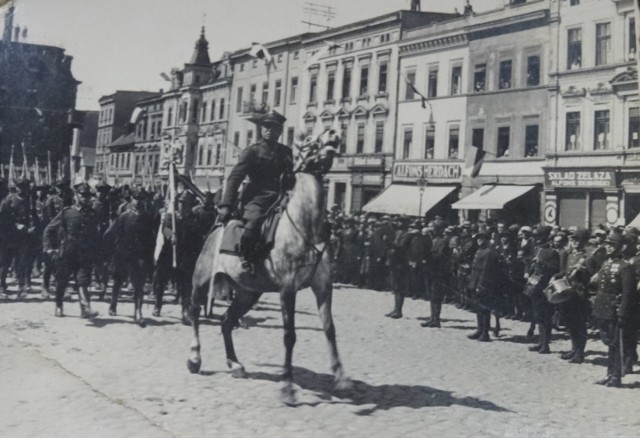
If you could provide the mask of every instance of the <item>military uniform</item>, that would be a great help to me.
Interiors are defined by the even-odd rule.
[[[621,342],[620,330],[625,330],[627,325],[631,326],[632,318],[636,316],[633,312],[633,304],[637,297],[636,281],[634,269],[629,263],[615,255],[606,261],[596,276],[597,290],[593,305],[593,315],[597,319],[602,340],[608,347],[608,378],[605,383],[615,386],[620,385],[622,366],[620,354]]]
[[[105,238],[105,234],[109,228],[111,221],[110,203],[107,195],[102,195],[93,201],[92,206],[96,213],[98,224],[98,229],[100,237],[100,241],[96,243],[96,254],[95,277],[100,293],[101,299],[104,295],[107,288],[109,276],[109,250],[112,245]],[[100,185],[95,186],[100,190],[106,190],[110,186]]]
[[[537,277],[537,284],[530,289],[532,289],[531,298],[535,321],[538,325],[540,333],[540,343],[530,348],[533,351],[537,351],[543,354],[549,353],[549,344],[551,339],[552,323],[552,318],[554,311],[553,305],[548,302],[546,297],[543,292],[546,287],[553,276],[559,272],[560,266],[560,260],[558,252],[545,243],[538,247],[535,258],[533,259],[529,275]]]
[[[95,245],[100,239],[97,216],[95,211],[90,205],[82,206],[78,204],[70,207],[66,207],[46,226],[43,237],[43,245],[45,251],[57,250],[56,284],[56,307],[62,309],[65,289],[72,274],[77,273],[77,281],[86,296],[81,295],[80,304],[83,314],[90,304],[90,298],[87,291],[91,283],[91,275],[95,260]]]
[[[430,304],[431,316],[429,320],[422,324],[424,327],[440,327],[440,316],[443,302],[446,294],[449,281],[450,268],[452,253],[449,243],[449,238],[444,235],[436,235],[433,239],[431,254],[432,261],[429,272],[429,277],[431,281],[431,293]]]

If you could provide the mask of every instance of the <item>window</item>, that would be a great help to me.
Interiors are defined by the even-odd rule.
[[[415,71],[412,71],[407,73],[406,77],[407,81],[405,91],[405,98],[406,100],[410,100],[414,99],[415,95],[414,87],[411,85],[415,85],[416,74]]]
[[[364,152],[365,130],[365,124],[358,124],[357,132],[357,136],[356,153],[360,154]]]
[[[219,112],[219,119],[223,119],[225,115],[225,100],[223,97],[220,101]]]
[[[282,86],[282,80],[278,79],[275,83],[274,104],[274,106],[280,106],[281,102]]]
[[[293,127],[288,127],[287,130],[287,145],[291,147],[292,147],[295,139],[294,134],[295,136],[294,132],[295,132]]]
[[[609,137],[610,121],[609,110],[601,110],[595,111],[594,118],[594,150],[604,150],[609,149]]]
[[[512,60],[504,60],[500,62],[499,73],[499,89],[506,89],[511,88],[512,84]]]
[[[462,70],[462,66],[453,66],[451,73],[451,86],[450,95],[456,95],[461,93]]]
[[[312,103],[316,102],[317,95],[317,74],[312,74],[310,79],[309,98],[309,102]]]
[[[233,139],[233,144],[237,147],[239,147],[240,139],[240,132],[235,131]]]
[[[348,119],[345,118],[341,120],[340,124],[341,132],[341,136],[340,153],[344,154],[345,153],[346,153],[348,138],[348,131],[349,123]]]
[[[403,147],[402,154],[402,158],[405,159],[409,158],[411,152],[413,140],[413,133],[412,128],[405,128],[404,132]]]
[[[534,157],[538,156],[539,152],[538,142],[539,140],[539,125],[529,125],[525,127],[525,157]]]
[[[629,109],[629,136],[628,147],[633,148],[640,147],[640,108],[636,107]]]
[[[247,130],[247,138],[246,147],[250,147],[253,142],[253,130],[249,130],[248,132]]]
[[[568,112],[566,115],[566,150],[569,151],[578,150],[580,146],[581,117],[580,112]]]
[[[204,122],[206,121],[207,105],[208,107],[207,102],[203,102],[201,116],[201,121]]]
[[[476,64],[474,70],[474,92],[481,92],[485,90],[486,74],[486,64]]]
[[[256,84],[252,84],[250,87],[249,104],[250,106],[254,106],[256,103],[257,86]]]
[[[167,117],[167,126],[172,126],[173,120],[173,108],[171,107],[168,108]]]
[[[427,97],[431,98],[432,97],[437,97],[438,81],[438,66],[434,67],[430,67],[428,75],[428,93]]]
[[[215,117],[216,109],[216,101],[212,99],[211,104],[210,117],[210,121],[214,121]]]
[[[188,105],[187,101],[183,101],[181,105],[180,112],[180,119],[182,123],[185,123],[187,118],[187,113]]]
[[[540,59],[539,55],[532,55],[527,57],[527,73],[526,82],[527,86],[536,86],[540,84]]]
[[[335,71],[332,71],[328,73],[327,80],[327,91],[326,100],[329,101],[333,101],[335,84],[335,78],[336,74]]]
[[[150,137],[152,140],[155,136],[156,126],[156,124],[154,120],[151,124],[151,128]]]
[[[376,122],[375,127],[375,141],[374,152],[377,153],[381,153],[383,149],[384,135],[384,131],[385,123],[383,122]]]
[[[242,63],[239,65],[239,69],[241,73],[242,72],[244,71],[244,63]]]
[[[198,118],[199,110],[199,103],[198,99],[193,101],[192,114],[191,120],[193,123],[197,122]]]
[[[360,96],[367,96],[368,94],[369,67],[367,66],[363,66],[360,70]]]
[[[294,59],[299,59],[299,52],[297,49],[294,53],[293,58]]]
[[[600,23],[596,25],[596,65],[601,65],[609,63],[610,59],[609,60],[611,49],[611,44],[610,23]]]
[[[424,158],[429,159],[433,159],[435,150],[435,126],[431,125],[426,127],[425,138],[425,149]]]
[[[201,166],[203,165],[203,145],[201,144],[199,145],[198,154],[198,165]]]
[[[570,0],[570,6],[575,6],[580,4],[580,0]]]
[[[207,148],[207,166],[210,166],[212,163],[212,153],[213,153],[212,149],[212,145],[208,145]]]
[[[220,143],[217,143],[216,146],[215,162],[215,166],[219,166],[221,163],[221,161],[222,147]]]
[[[345,67],[343,75],[342,90],[342,98],[349,98],[350,96],[351,83],[352,73],[352,68],[350,67]]]
[[[292,77],[291,82],[290,99],[290,103],[295,103],[296,101],[297,95],[298,81],[298,77]]]
[[[482,128],[474,128],[472,131],[472,146],[476,147],[479,150],[483,150],[484,146],[484,129]]]
[[[262,96],[261,103],[266,105],[268,103],[269,87],[269,82],[264,82],[263,85],[262,92]]]
[[[242,107],[243,91],[242,87],[239,87],[237,91],[236,100],[236,112],[238,113],[242,111]]]
[[[581,68],[581,28],[577,28],[568,30],[568,35],[567,68],[569,69],[576,69]]]
[[[510,127],[499,127],[498,130],[497,147],[497,151],[496,158],[504,157],[508,157],[510,153],[509,149],[510,145]]]
[[[628,45],[629,49],[628,59],[636,59],[637,43],[635,24],[635,18],[629,18],[629,41]]]
[[[385,62],[379,65],[378,86],[378,93],[386,93],[387,91],[388,69],[388,64]]]
[[[449,128],[449,138],[448,159],[457,159],[459,156],[459,125],[454,125]]]

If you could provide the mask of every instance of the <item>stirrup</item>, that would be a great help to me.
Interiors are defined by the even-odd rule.
[[[247,259],[243,259],[241,263],[242,268],[250,275],[253,276],[255,275],[255,270],[253,262]]]

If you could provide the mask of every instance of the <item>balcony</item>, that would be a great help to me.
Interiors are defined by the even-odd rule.
[[[242,101],[242,110],[241,114],[247,115],[257,113],[267,113],[271,110],[270,106],[265,103],[267,102],[260,102],[256,100],[251,100],[247,101]]]

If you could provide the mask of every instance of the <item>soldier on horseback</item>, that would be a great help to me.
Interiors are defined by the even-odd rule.
[[[237,203],[238,190],[247,175],[250,179],[243,191],[241,202],[242,213],[241,217],[244,223],[244,229],[239,248],[243,258],[243,268],[253,274],[253,264],[256,258],[256,249],[265,212],[277,200],[280,189],[280,179],[283,174],[291,174],[293,170],[293,157],[291,148],[277,142],[282,132],[286,118],[277,112],[273,111],[262,118],[259,122],[262,137],[257,143],[250,146],[243,151],[229,175],[222,200],[219,207],[219,220],[225,224],[229,219]]]

